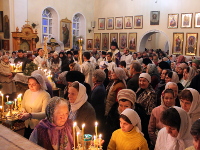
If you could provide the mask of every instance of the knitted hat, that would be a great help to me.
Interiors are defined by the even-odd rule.
[[[77,81],[81,83],[84,83],[85,79],[84,73],[83,75],[81,72],[77,71],[70,71],[66,74],[66,78],[67,82],[72,82]]]
[[[141,73],[139,77],[140,78],[144,78],[148,80],[150,84],[151,82],[151,76],[147,73]]]
[[[170,63],[164,62],[166,61],[162,61],[157,65],[162,69],[170,69],[171,71],[171,68],[169,64]]]
[[[130,89],[123,89],[119,91],[117,97],[118,101],[124,99],[128,100],[129,101],[134,105],[136,100],[136,95],[134,91]]]
[[[101,69],[96,69],[93,73],[93,77],[95,77],[96,78],[98,82],[103,82],[105,80],[106,76],[105,72]]]
[[[142,63],[146,65],[150,64],[151,63],[153,62],[148,58],[144,58]]]
[[[54,55],[58,55],[58,53],[56,51],[52,54]]]
[[[124,110],[121,114],[122,114],[128,117],[128,118],[131,122],[133,126],[137,126],[141,132],[141,120],[138,114],[137,115],[137,111],[136,113],[133,109],[128,108]]]
[[[189,66],[185,63],[181,63],[181,64],[177,66],[182,69],[185,69]]]

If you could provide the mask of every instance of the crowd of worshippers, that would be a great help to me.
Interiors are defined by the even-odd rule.
[[[98,52],[95,48],[91,52],[87,51],[83,52],[83,64],[79,63],[80,59],[78,52],[73,50],[65,52],[50,52],[48,58],[44,58],[44,50],[39,48],[36,55],[28,55],[21,50],[17,52],[12,52],[11,58],[8,52],[1,56],[0,71],[0,81],[4,87],[0,90],[7,94],[11,94],[17,90],[14,87],[13,75],[10,70],[10,63],[23,62],[23,70],[30,61],[36,64],[41,68],[47,68],[52,70],[53,76],[57,86],[60,86],[64,91],[63,97],[53,97],[51,86],[47,78],[41,70],[34,71],[28,79],[28,88],[23,95],[22,105],[23,113],[18,117],[25,122],[25,129],[24,136],[30,140],[47,149],[64,149],[71,150],[73,146],[72,122],[77,121],[77,126],[81,131],[81,125],[85,122],[85,133],[94,135],[94,122],[98,121],[99,132],[103,134],[102,149],[115,150],[134,150],[138,149],[143,150],[200,150],[200,98],[199,94],[200,90],[200,60],[196,57],[177,55],[168,55],[164,52],[160,50],[146,50],[143,52],[130,52],[128,48],[124,48],[123,52],[120,52],[115,42],[111,42],[111,50]]]

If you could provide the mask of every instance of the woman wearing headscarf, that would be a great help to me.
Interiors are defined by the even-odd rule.
[[[111,80],[113,80],[113,82],[110,88],[109,89],[106,100],[106,104],[105,115],[107,116],[110,110],[113,105],[117,100],[117,95],[120,90],[123,89],[127,88],[126,83],[126,81],[125,81],[127,78],[125,71],[121,68],[120,67],[116,67],[116,69],[115,67],[111,73]]]
[[[50,94],[51,97],[53,97],[53,93],[52,86],[48,79],[42,70],[36,70],[32,72],[31,75],[31,76],[36,74],[40,74],[43,78],[43,79],[45,82],[47,89],[46,91]]]
[[[177,66],[182,63],[185,63],[185,57],[183,55],[179,55],[177,58],[177,62],[176,60],[177,64]]]
[[[175,98],[174,93],[172,89],[168,89],[164,90],[161,96],[161,105],[153,109],[151,115],[148,127],[149,136],[151,140],[152,145],[155,146],[156,141],[157,137],[157,133],[160,129],[164,127],[163,123],[160,121],[161,115],[162,112],[167,109],[173,106],[175,106]]]
[[[31,141],[49,150],[71,150],[73,146],[72,127],[72,123],[68,118],[69,112],[68,103],[65,99],[58,97],[53,97],[48,104],[45,111],[46,115],[46,119],[41,120],[32,133],[29,139]]]
[[[45,113],[45,109],[47,104],[50,99],[50,94],[45,91],[47,88],[45,83],[41,75],[40,74],[36,74],[29,77],[28,81],[28,85],[29,89],[25,91],[22,102],[22,110],[24,113],[18,118],[20,119],[24,121],[25,121],[25,126],[24,137],[29,138],[30,135],[34,128],[39,122],[40,120],[45,118],[46,117]]]
[[[69,115],[69,119],[71,119],[73,121],[77,122],[77,126],[81,129],[82,124],[85,123],[85,133],[88,134],[92,134],[93,132],[93,130],[91,130],[94,126],[94,124],[96,120],[96,116],[95,111],[91,104],[88,101],[87,103],[88,97],[86,93],[86,87],[82,84],[76,81],[77,82],[73,82],[70,86],[69,84],[68,94],[68,98],[70,103],[71,109]]]
[[[154,90],[156,88],[158,84],[160,79],[159,74],[157,68],[158,67],[154,64],[148,64],[147,66],[146,73],[148,73],[151,77],[151,84]]]
[[[136,102],[142,105],[142,106],[145,110],[145,111],[149,118],[150,118],[150,116],[152,109],[156,107],[157,100],[156,98],[156,94],[154,90],[150,84],[151,82],[151,76],[147,73],[141,73],[139,77],[139,88],[136,93],[137,99],[137,101]]]
[[[178,95],[179,94],[178,91],[178,87],[176,83],[172,82],[168,82],[165,86],[165,89],[172,89],[174,93],[175,101],[175,106],[176,106],[180,107],[180,103]]]
[[[104,71],[100,69],[96,69],[93,73],[93,75],[92,80],[94,85],[91,92],[91,96],[89,101],[90,103],[93,107],[95,109],[97,121],[100,123],[100,129],[98,130],[102,131],[104,122],[104,118],[105,106],[104,102],[105,102],[106,95],[106,91],[104,86],[103,83],[104,79],[105,81],[106,75]]]
[[[106,61],[101,61],[99,65],[99,69],[101,69],[105,72],[106,76],[106,77],[103,84],[104,84],[105,88],[106,88],[109,83],[109,77],[108,79],[109,73],[109,72],[107,68],[108,66],[108,62]]]
[[[199,92],[196,90],[191,88],[187,88],[185,89],[181,92],[179,96],[181,107],[183,109],[187,112],[191,120],[191,123],[194,123],[199,117],[200,119],[200,99]]]
[[[121,128],[113,132],[112,136],[109,143],[107,150],[117,150],[115,149],[123,150],[121,149],[128,150],[133,150],[137,149],[144,150],[148,150],[148,146],[147,142],[143,136],[143,134],[141,131],[141,122],[140,118],[137,113],[133,110],[129,108],[126,108],[121,114],[119,119],[120,121],[120,126]]]
[[[191,67],[188,67],[184,69],[183,72],[183,80],[179,82],[184,86],[184,88],[190,87],[189,86],[192,80],[195,76],[196,74],[195,70]]]
[[[178,91],[180,91],[184,89],[183,85],[179,82],[179,77],[177,73],[173,71],[171,73],[170,71],[167,75],[166,73],[165,81],[167,85],[168,82],[173,82],[177,84],[178,88]]]
[[[190,132],[190,126],[191,128],[190,119],[186,111],[185,111],[181,108],[175,106],[173,107],[168,109],[163,112],[161,116],[161,122],[166,126],[159,131],[156,143],[155,150],[183,150],[188,147],[192,146],[192,138],[189,132]]]

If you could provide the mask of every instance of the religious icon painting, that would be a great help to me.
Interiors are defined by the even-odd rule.
[[[119,43],[118,42],[118,33],[110,33],[110,43],[113,42]]]
[[[196,12],[195,14],[194,23],[194,27],[196,28],[200,28],[200,12]]]
[[[159,25],[160,11],[151,11],[150,14],[150,25]]]
[[[191,13],[182,13],[181,16],[181,28],[192,28],[192,20],[193,14]]]
[[[114,29],[114,17],[110,17],[108,18],[107,19],[107,24],[106,22],[107,28],[107,30],[111,30]]]
[[[138,15],[140,16],[134,16],[134,29],[142,29],[143,27],[143,15]]]
[[[97,48],[97,50],[100,50],[101,38],[101,33],[94,33],[94,48]]]
[[[64,45],[64,49],[70,49],[72,46],[72,35],[71,30],[72,32],[71,27],[71,21],[66,18],[67,19],[62,19],[60,23],[60,39],[63,43]]]
[[[119,33],[119,48],[122,49],[126,48],[127,46],[127,33]]]
[[[178,14],[168,14],[168,27],[169,29],[173,29],[178,28]]]
[[[133,25],[133,17],[131,16],[125,16],[124,19],[124,29],[132,29]]]
[[[9,51],[10,50],[9,45],[9,40],[3,40],[3,49]]]
[[[102,50],[108,50],[109,48],[109,33],[102,33],[102,41],[101,39],[102,43]]]
[[[186,36],[186,41],[185,54],[188,55],[195,56],[197,51],[197,45],[198,37],[198,33],[187,33]]]
[[[123,17],[115,17],[115,29],[123,29]]]
[[[87,50],[92,50],[93,48],[93,39],[87,39],[87,43],[86,47],[87,45]]]
[[[129,47],[130,51],[134,51],[135,52],[136,51],[137,43],[137,33],[129,33],[128,36],[128,49]]]
[[[105,28],[105,18],[99,18],[98,21],[98,29],[100,30],[104,30]]]
[[[175,54],[183,54],[183,47],[184,37],[184,33],[173,33],[173,40],[172,53]]]

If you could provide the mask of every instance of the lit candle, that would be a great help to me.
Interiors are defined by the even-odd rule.
[[[99,146],[101,146],[101,142],[102,134],[100,134],[99,137]]]
[[[76,130],[75,130],[77,123],[75,121],[73,124],[73,134],[74,146],[74,150],[75,148],[75,140],[76,132],[75,134]]]
[[[95,122],[95,132],[97,138],[97,128],[98,124],[99,123]]]
[[[6,99],[7,97],[7,103],[8,101],[9,96],[7,94]]]
[[[2,106],[0,106],[0,112],[2,112]]]
[[[16,110],[17,108],[17,99],[14,99],[15,107]]]
[[[79,147],[79,134],[81,133],[77,132],[77,147]]]
[[[94,147],[96,147],[96,136],[94,134]]]
[[[82,135],[84,141],[84,130],[85,124],[82,124]]]

